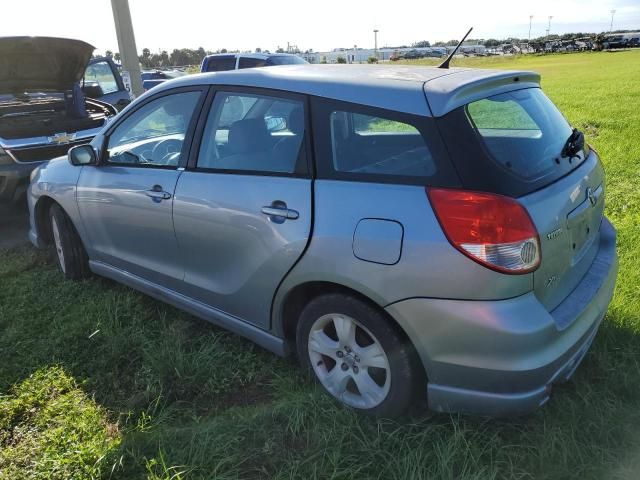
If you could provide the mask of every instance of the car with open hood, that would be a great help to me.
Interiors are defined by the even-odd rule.
[[[94,47],[80,40],[42,37],[0,37],[0,202],[12,202],[22,197],[28,183],[30,172],[41,162],[65,154],[70,147],[89,142],[117,112],[112,104],[91,97],[105,97],[116,102],[123,102],[121,80],[106,59],[89,64]]]

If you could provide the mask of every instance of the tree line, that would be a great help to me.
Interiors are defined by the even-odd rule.
[[[201,47],[195,49],[186,48],[174,49],[169,53],[166,49],[153,54],[148,48],[144,48],[139,58],[140,63],[143,69],[165,68],[194,65],[199,65],[206,55],[218,53],[239,53],[239,50],[228,50],[224,48],[213,51],[209,51]],[[526,43],[530,40],[524,38],[511,37],[504,39],[466,39],[465,44],[479,44],[491,48],[507,43],[515,44]],[[531,43],[541,43],[546,41],[563,40],[573,40],[586,37],[596,37],[595,33],[576,32],[557,35],[542,36],[531,39]],[[454,46],[458,44],[458,40],[453,39],[448,41],[439,41],[431,43],[427,39],[410,44],[384,48],[416,48]],[[105,56],[112,58],[118,63],[121,59],[119,53],[106,50]],[[289,49],[289,53],[303,53],[295,46]],[[275,53],[286,53],[285,49],[278,47]],[[256,47],[255,52],[271,53],[265,50]],[[630,30],[619,30],[611,33],[626,33]],[[310,53],[314,50],[306,50],[305,53]]]

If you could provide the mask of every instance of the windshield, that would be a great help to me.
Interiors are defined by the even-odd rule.
[[[531,88],[501,94],[467,104],[466,110],[468,117],[479,134],[494,160],[513,173],[526,180],[534,180],[545,176],[557,169],[558,163],[561,159],[565,145],[573,132],[571,126],[561,113],[539,88]]]

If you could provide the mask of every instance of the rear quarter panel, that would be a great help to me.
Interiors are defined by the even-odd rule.
[[[382,306],[413,297],[479,300],[504,299],[524,294],[532,289],[532,275],[506,275],[493,271],[474,262],[452,247],[444,235],[430,206],[424,187],[416,186],[329,180],[317,180],[315,184],[314,202],[315,216],[312,237],[306,252],[285,279],[277,293],[274,306],[275,331],[279,331],[281,322],[280,313],[287,293],[300,284],[316,281],[332,282],[355,290]],[[395,264],[374,263],[357,258],[354,252],[354,233],[361,219],[380,219],[391,220],[400,224],[403,232],[400,257]],[[372,239],[380,250],[396,248],[397,239]]]

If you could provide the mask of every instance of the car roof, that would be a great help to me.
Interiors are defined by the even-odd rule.
[[[265,59],[273,57],[288,57],[297,56],[297,55],[285,53],[241,53],[235,52],[233,53],[220,53],[207,55],[205,58],[227,57],[232,56],[237,56],[253,58]]]
[[[540,76],[534,72],[457,68],[444,69],[424,66],[352,65],[288,65],[197,74],[166,82],[162,86],[162,90],[179,86],[196,85],[220,85],[257,87],[294,92],[425,116],[441,116],[458,107],[475,100],[506,91],[539,86]]]

